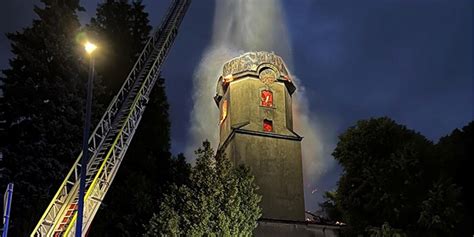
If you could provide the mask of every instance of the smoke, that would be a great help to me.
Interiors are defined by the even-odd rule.
[[[287,65],[291,65],[291,60],[290,45],[287,36],[287,29],[283,18],[283,13],[278,0],[216,0],[216,6],[214,18],[213,36],[194,75],[194,90],[193,99],[194,103],[191,115],[190,141],[185,152],[187,157],[194,157],[193,152],[196,148],[200,146],[203,140],[207,139],[214,145],[218,144],[218,109],[213,100],[216,90],[217,80],[225,62],[248,51],[273,51],[284,59]]]
[[[310,191],[313,194],[312,190],[317,189],[314,186],[316,182],[326,171],[334,165],[334,161],[331,157],[331,152],[335,144],[334,143],[331,136],[327,135],[333,129],[327,122],[322,121],[322,116],[312,113],[309,108],[309,103],[305,88],[301,82],[296,78],[295,82],[297,89],[293,97],[293,105],[294,129],[299,135],[304,137],[302,143],[303,168],[306,194]],[[295,79],[295,75],[291,78]]]
[[[218,109],[213,100],[218,77],[225,62],[248,51],[266,51],[273,52],[282,57],[291,71],[292,60],[291,49],[284,14],[279,0],[216,0],[216,5],[213,30],[213,37],[194,75],[194,104],[191,115],[190,139],[186,151],[187,157],[194,157],[193,152],[200,145],[203,140],[208,139],[213,145],[218,145]],[[329,155],[324,149],[321,125],[317,123],[317,116],[310,113],[307,97],[305,95],[303,83],[299,80],[295,80],[297,90],[294,95],[294,111],[295,131],[304,137],[302,144],[304,178],[306,187],[313,186],[315,182],[331,164]]]
[[[217,79],[222,68],[223,63],[233,54],[228,48],[224,47],[219,48],[214,47],[207,50],[194,76],[194,89],[193,99],[194,103],[191,115],[191,129],[190,127],[191,143],[187,145],[186,157],[190,158],[194,157],[193,151],[199,147],[202,141],[206,139],[208,140],[214,145],[218,144],[218,109],[213,100],[213,96],[215,95]]]

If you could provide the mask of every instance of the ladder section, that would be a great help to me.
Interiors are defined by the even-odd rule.
[[[86,192],[84,200],[84,214],[83,233],[86,233],[119,168],[123,157],[131,141],[145,109],[149,96],[159,74],[163,63],[176,37],[178,28],[190,4],[190,0],[174,0],[160,26],[149,39],[131,71],[117,94],[113,99],[89,139],[89,158],[86,176]],[[75,232],[75,223],[77,216],[77,207],[82,153],[81,153],[33,231],[31,236],[72,236]]]

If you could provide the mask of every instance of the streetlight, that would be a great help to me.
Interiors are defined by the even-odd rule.
[[[87,54],[91,55],[97,48],[98,47],[94,44],[88,41],[84,44],[84,48],[87,53]]]
[[[86,111],[84,121],[83,139],[82,148],[81,168],[80,177],[79,195],[78,206],[78,213],[76,223],[76,237],[82,237],[82,230],[83,218],[84,206],[85,184],[87,163],[89,158],[88,145],[88,141],[91,122],[91,110],[92,98],[93,80],[95,72],[93,52],[97,49],[96,45],[88,41],[84,43],[84,48],[90,60],[89,67],[89,73],[87,85]]]

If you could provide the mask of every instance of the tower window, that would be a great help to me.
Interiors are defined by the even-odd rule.
[[[263,124],[263,130],[266,132],[272,132],[273,130],[273,124],[271,120],[264,119]]]
[[[273,93],[269,90],[262,90],[261,93],[261,106],[270,107],[274,106],[273,105]]]

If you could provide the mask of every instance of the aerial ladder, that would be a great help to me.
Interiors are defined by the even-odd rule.
[[[83,233],[87,233],[92,221],[114,178],[141,119],[149,98],[150,93],[160,73],[162,65],[177,35],[178,29],[190,4],[191,0],[173,0],[161,24],[150,37],[132,69],[119,91],[114,97],[88,141],[89,160],[87,165],[86,182],[86,190],[84,198]],[[82,152],[70,170],[30,236],[35,237],[52,236],[50,237],[75,236],[75,223],[77,218],[78,194]]]

